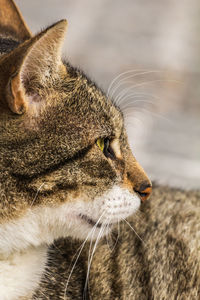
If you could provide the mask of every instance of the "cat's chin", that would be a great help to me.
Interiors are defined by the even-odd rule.
[[[101,222],[97,220],[97,221],[85,215],[80,214],[80,215],[77,216],[78,221],[80,222],[81,230],[79,230],[76,237],[77,237],[80,239],[90,240],[94,240],[99,239],[110,232],[112,229],[114,225],[114,223],[108,222]]]
[[[92,227],[95,228],[100,228],[105,227],[110,228],[112,225],[112,223],[102,223],[94,220],[86,215],[81,215],[80,213],[79,218],[81,219],[86,223]]]
[[[75,217],[71,216],[71,229],[70,236],[81,239],[92,240],[98,239],[107,234],[112,230],[114,226],[136,212],[140,206],[140,199],[137,194],[130,193],[127,189],[122,188],[116,185],[114,185],[110,190],[106,192],[100,197],[95,198],[93,201],[84,203],[80,208],[77,201],[77,209],[73,211],[79,211],[79,214],[76,214]]]
[[[102,236],[104,233],[108,232],[112,229],[114,225],[123,220],[133,214],[139,209],[141,201],[137,194],[132,193],[125,189],[115,184],[110,190],[106,192],[100,197],[95,198],[93,201],[85,203],[84,207],[82,207],[81,212],[77,217],[78,226],[79,228],[83,227],[87,234],[91,235],[89,231],[94,231],[93,236],[96,236],[100,231]]]

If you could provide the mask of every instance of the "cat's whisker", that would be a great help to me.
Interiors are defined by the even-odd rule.
[[[142,99],[139,99],[139,97],[133,97],[131,96],[126,99],[122,100],[118,106],[122,112],[123,114],[123,110],[127,107],[135,109],[142,107],[149,107],[155,110],[157,107],[159,103],[159,101],[158,100],[154,101],[155,100],[151,101],[147,98],[142,97]],[[156,99],[155,97],[154,99]]]
[[[94,249],[95,245],[94,244],[93,250],[92,250],[92,246],[93,236],[97,228],[98,222],[99,224],[100,219],[96,222],[96,223],[93,228],[93,231],[91,239],[90,244],[88,255],[88,266],[87,270],[86,279],[83,295],[83,299],[87,299],[86,295],[87,291],[87,287],[88,289],[88,294],[89,292],[89,280],[88,282],[89,277],[89,273],[92,260]],[[96,241],[98,243],[97,239],[98,239],[100,234],[101,230],[100,231],[95,242],[96,245]],[[100,218],[101,218],[105,212],[106,211],[104,211]],[[91,249],[92,251],[92,252],[91,254]]]
[[[144,102],[149,103],[154,105],[155,103],[152,101],[147,100],[143,99],[141,100],[140,98],[146,97],[154,99],[158,99],[159,98],[154,95],[149,93],[137,93],[134,91],[129,94],[124,98],[123,99],[123,103],[126,103],[130,101],[131,103],[136,102]],[[131,99],[139,99],[137,100],[131,101],[133,100]]]
[[[110,84],[109,85],[107,91],[107,96],[109,96],[111,91],[113,87],[117,81],[118,80],[122,77],[128,74],[133,73],[137,74],[141,72],[146,72],[147,70],[131,69],[132,70],[128,70],[124,72],[120,73],[114,77]]]
[[[84,293],[86,293],[88,284],[89,276],[90,269],[93,257],[98,243],[103,234],[103,232],[105,228],[105,227],[103,224],[102,227],[101,227],[97,237],[93,248],[92,253],[90,257],[90,259],[88,265],[86,278],[84,290]]]
[[[124,105],[131,104],[139,103],[140,104],[151,104],[153,106],[157,105],[157,103],[160,99],[160,98],[152,94],[144,93],[138,93],[132,92],[128,94],[120,101],[119,105],[120,109],[123,109]],[[151,99],[153,100],[148,100]]]
[[[91,238],[90,243],[88,254],[88,267],[89,265],[91,255],[92,247],[93,240],[93,236],[96,230],[96,226],[94,225],[93,229],[93,233]],[[83,294],[83,300],[86,299],[87,299],[87,290],[89,294],[89,285],[88,281],[87,284],[85,281],[85,284]],[[87,275],[89,271],[87,267],[87,272],[86,277],[87,279]]]
[[[112,250],[110,245],[112,244],[113,237],[112,239],[112,232],[108,232],[108,236],[107,234],[108,240],[108,246],[110,250],[111,252]]]
[[[127,103],[123,103],[122,107],[121,105],[120,108],[122,111],[122,112],[126,109],[130,109],[134,110],[136,109],[137,111],[137,108],[142,108],[141,106],[137,106],[134,104],[139,103],[146,104],[150,104],[155,107],[156,107],[156,104],[150,101],[142,100],[137,100],[133,101],[127,101]]]
[[[119,241],[120,231],[120,220],[118,218],[117,227],[118,234],[117,238]]]
[[[114,88],[115,84],[119,83],[118,82],[118,80],[122,80],[120,78],[127,75],[132,73],[137,74],[143,71],[144,72],[148,70],[137,70],[131,69],[133,70],[129,70],[121,73],[114,77],[110,84],[109,85],[107,91],[107,96],[110,96],[111,93],[113,88]]]
[[[105,230],[106,232],[106,240],[108,248],[110,249],[109,240],[109,236],[110,232],[109,234],[109,228],[108,230],[109,226],[107,223]]]
[[[108,243],[110,251],[112,251],[111,245],[112,245],[113,238],[112,237],[112,231],[108,230],[108,236],[107,234],[108,238]]]
[[[56,242],[55,239],[52,243],[52,245],[58,252],[62,253],[60,249],[58,249],[60,248],[56,246]]]
[[[100,221],[100,220],[105,213],[105,211],[104,211],[98,220],[93,227],[92,231],[92,235],[91,238],[89,251],[88,256],[88,263],[89,261],[91,251],[91,247],[93,238],[93,236],[97,228],[97,226]]]
[[[141,107],[137,107],[137,110],[136,108],[134,109],[129,109],[131,108],[124,109],[123,113],[125,121],[128,120],[130,121],[132,119],[136,119],[141,121],[142,123],[142,117],[145,116],[150,115],[152,118],[152,114],[150,110],[145,110],[145,109]],[[137,114],[137,118],[136,116]]]
[[[143,240],[139,235],[128,221],[124,218],[123,219],[126,223],[133,231],[137,237],[141,240],[142,243],[146,246],[145,242]]]
[[[152,97],[152,95],[150,94],[139,92],[136,88],[134,84],[133,86],[131,81],[128,86],[128,84],[122,88],[122,86],[118,93],[115,97],[114,103],[115,105],[120,107],[122,101],[123,103],[125,99],[129,97],[129,95],[139,96],[142,95],[150,97]]]
[[[113,240],[114,238],[112,237],[113,233],[112,235],[112,231],[109,230],[109,225],[111,220],[109,220],[108,224],[106,226],[107,231],[106,236],[107,245],[111,252],[114,250],[114,246],[112,249],[111,244],[113,244]],[[115,245],[117,240],[118,240],[118,235],[116,240],[115,238]],[[109,240],[110,238],[110,242]]]
[[[47,299],[48,300],[49,298],[49,297],[45,295],[43,291],[41,291],[41,293],[44,298],[42,299]]]
[[[85,245],[87,241],[92,234],[92,238],[93,236],[94,231],[95,231],[98,224],[105,213],[105,211],[104,211],[99,218],[94,226],[89,232],[87,236],[82,244],[79,248],[80,249],[77,256],[75,261],[72,267],[69,275],[67,280],[64,292],[64,300],[66,300],[66,293],[69,282],[75,267],[78,260]],[[70,265],[71,267],[71,264]]]
[[[135,218],[139,220],[141,224],[144,223],[144,217],[145,217],[142,211],[140,210],[136,210],[134,214],[134,217],[137,217]]]
[[[68,286],[70,280],[75,267],[78,260],[83,249],[85,244],[87,241],[89,237],[89,233],[88,235],[82,244],[81,247],[78,248],[80,249],[75,261],[72,267],[69,275],[67,281],[64,292],[64,300],[66,300],[66,293]],[[77,254],[73,255],[76,256],[76,255]]]
[[[180,81],[171,79],[156,79],[154,80],[150,80],[142,82],[136,84],[123,89],[118,95],[115,99],[114,101],[115,105],[119,105],[118,103],[120,102],[122,98],[124,98],[126,94],[132,90],[135,91],[136,88],[142,87],[146,85],[149,85],[153,83],[163,82],[168,83],[166,82],[181,83]]]
[[[145,75],[153,73],[160,73],[163,71],[155,70],[129,70],[131,71],[127,71],[123,73],[122,73],[115,77],[108,88],[107,95],[111,97],[112,98],[117,90],[121,85],[125,83],[125,80],[127,83],[127,80],[132,78],[132,79],[136,77],[141,75]],[[120,79],[120,77],[124,77],[122,76],[126,75],[130,73],[135,73],[130,75],[124,78]],[[116,86],[114,86],[114,83],[116,83]],[[118,80],[120,81],[117,81]]]
[[[115,105],[119,105],[120,102],[125,98],[126,98],[129,93],[135,93],[139,94],[139,92],[137,92],[137,88],[139,87],[143,87],[145,82],[146,83],[153,82],[149,80],[147,81],[141,81],[143,82],[133,84],[132,80],[131,82],[125,82],[126,84],[123,88],[121,87],[118,93],[114,98],[114,101]]]
[[[92,250],[92,248],[93,236],[97,228],[97,225],[98,223],[96,223],[93,228],[94,231],[93,232],[92,237],[90,243],[90,245],[88,255],[88,265],[85,284],[83,295],[83,299],[87,299],[87,289],[89,294],[89,274],[92,261],[93,256],[96,249],[97,244],[101,237],[100,232],[101,234],[102,228],[104,229],[107,227],[102,226],[99,233],[98,234],[97,238],[94,245],[93,250]],[[92,253],[91,254],[91,249],[92,251]],[[97,221],[99,222],[99,220]]]
[[[88,254],[88,267],[89,268],[90,261],[92,250],[93,236],[97,228],[96,225],[97,227],[96,223],[93,228],[93,232],[92,237],[90,243]],[[87,274],[89,271],[89,269],[88,269],[87,270]]]
[[[146,114],[148,114],[154,117],[164,120],[164,121],[170,123],[168,124],[173,124],[173,121],[166,117],[161,114],[154,112],[153,112],[142,107],[138,108],[137,107],[137,111],[134,111],[138,113],[139,112]],[[125,109],[123,112],[125,119],[128,118],[130,118],[131,115],[132,117],[134,112],[131,112],[130,111],[130,107],[129,109]]]
[[[138,122],[143,124],[141,119],[140,119],[135,116],[137,113],[137,117],[139,113],[142,115],[148,115],[152,118],[153,117],[159,118],[170,124],[173,124],[173,121],[166,117],[160,113],[157,113],[147,109],[143,107],[136,107],[131,109],[131,107],[127,107],[123,109],[123,113],[125,121],[126,127],[128,127],[128,123],[131,123],[131,119],[137,120]],[[134,121],[133,124],[135,127]]]
[[[110,223],[111,219],[110,219],[107,224],[106,226],[107,234],[106,232],[106,237],[107,245],[111,252],[112,252],[112,249],[110,245],[112,244],[112,231],[110,231],[110,225],[109,227]]]
[[[45,183],[42,183],[39,188],[38,188],[35,196],[32,202],[31,203],[30,207],[32,207],[38,196],[39,192]]]
[[[115,99],[115,105],[119,105],[120,100],[124,98],[126,94],[132,91],[135,91],[136,88],[146,86],[144,85],[149,85],[153,83],[160,82],[165,82],[165,80],[163,79],[158,79],[156,80],[150,80],[141,82],[128,87],[123,89],[118,95]]]
[[[112,247],[111,252],[113,252],[118,242],[120,233],[119,220],[118,218],[117,227],[117,239],[116,237],[115,242],[113,248]]]

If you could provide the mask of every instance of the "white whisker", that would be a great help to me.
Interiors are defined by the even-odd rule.
[[[135,91],[136,88],[146,86],[144,85],[149,85],[153,83],[162,82],[172,82],[181,83],[180,81],[171,79],[154,79],[156,80],[143,81],[145,82],[138,83],[136,84],[123,89],[117,96],[114,101],[115,105],[120,105],[117,103],[121,103],[120,102],[126,95],[128,93],[131,91]]]
[[[126,88],[121,91],[115,99],[115,101],[114,101],[117,106],[121,98],[124,98],[127,93],[133,90],[134,92],[135,90],[135,89],[139,87],[143,87],[145,85],[149,85],[153,83],[160,82],[164,82],[167,80],[161,79],[158,79],[154,80],[150,80],[135,84]]]
[[[145,243],[139,235],[131,225],[127,220],[123,218],[123,219],[127,224],[133,231],[136,235],[142,242],[146,247],[146,244]]]
[[[117,228],[118,226],[117,231],[117,237],[115,241],[115,243],[111,251],[115,251],[114,250],[118,242],[120,233],[119,220],[118,221]]]
[[[93,250],[90,257],[88,265],[86,278],[84,290],[84,294],[86,294],[87,287],[89,278],[89,274],[91,265],[95,250],[96,250],[97,245],[99,241],[102,236],[102,234],[105,228],[106,227],[102,225],[102,227],[101,227],[98,235],[94,245]]]
[[[105,230],[106,232],[106,240],[108,248],[111,250],[110,248],[109,241],[109,234],[110,236],[109,228],[109,224],[106,224]]]
[[[82,244],[79,248],[80,249],[76,259],[73,265],[67,280],[64,292],[64,300],[66,300],[66,293],[69,282],[75,267],[77,262],[84,247],[87,241],[91,235],[91,233],[93,238],[93,234],[96,229],[97,226],[105,212],[106,211],[104,211],[97,221],[96,223],[89,232],[87,236]]]
[[[142,108],[137,108],[137,112],[136,110],[137,114],[139,112],[146,114],[148,114],[161,119],[171,124],[173,124],[173,121],[166,117],[161,114],[156,113],[141,107]],[[130,109],[124,109],[123,113],[125,118],[129,118],[133,116],[134,111],[131,112]],[[135,116],[134,117],[135,119]]]
[[[132,97],[131,99],[128,100],[130,101],[124,102],[123,101],[123,105],[120,106],[121,111],[122,111],[123,113],[124,109],[128,108],[136,109],[139,107],[134,105],[137,103],[143,103],[141,104],[145,103],[150,104],[154,106],[156,106],[156,104],[154,102],[143,99],[141,100],[137,99],[139,100],[134,100],[134,102]],[[140,105],[139,108],[141,107]]]
[[[36,200],[40,190],[45,183],[42,183],[39,188],[38,188],[35,196],[30,206],[31,208],[32,206]]]
[[[150,71],[146,70],[131,70],[124,72],[115,77],[112,81],[108,88],[107,94],[109,97],[109,94],[111,98],[113,97],[117,89],[122,85],[123,81],[124,81],[128,79],[133,78],[137,76],[149,74],[154,73],[160,73],[163,71],[155,70]],[[124,78],[125,79],[121,79],[120,78],[127,74],[132,73],[135,72],[135,74],[133,74]],[[121,80],[118,81],[116,86],[114,88],[114,83],[119,79]],[[113,89],[111,93],[111,91],[112,87]]]

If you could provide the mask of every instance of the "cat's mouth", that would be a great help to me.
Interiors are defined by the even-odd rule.
[[[110,227],[114,224],[110,223],[101,223],[97,221],[95,221],[87,216],[85,215],[80,214],[79,217],[90,225],[93,226],[98,227],[96,228],[101,228],[102,226],[106,226]]]

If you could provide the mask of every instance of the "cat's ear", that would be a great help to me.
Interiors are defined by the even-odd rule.
[[[42,101],[40,91],[54,82],[56,77],[61,71],[65,69],[61,60],[61,54],[64,37],[67,26],[67,20],[62,20],[48,28],[30,40],[21,45],[7,58],[8,62],[11,66],[15,65],[16,69],[8,79],[6,91],[6,98],[8,106],[14,113],[21,114],[28,110],[35,109],[35,107],[39,108]]]
[[[24,21],[22,16],[20,12],[15,4],[12,0],[0,0],[0,32],[4,35],[9,35],[21,41],[24,41],[32,37],[30,30],[28,28],[28,27]]]

